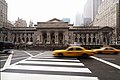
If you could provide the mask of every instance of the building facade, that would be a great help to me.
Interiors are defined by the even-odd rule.
[[[98,14],[97,14],[95,19],[93,23],[93,26],[102,26],[100,27],[105,26],[113,27],[114,29],[114,40],[115,38],[114,42],[116,42],[118,39],[120,32],[120,28],[119,21],[120,23],[119,18],[119,0],[104,0],[100,6],[99,6],[98,10]]]
[[[8,6],[5,0],[0,0],[0,27],[6,27],[7,23],[7,10]]]
[[[18,18],[17,22],[16,20],[14,26],[17,27],[27,27],[27,24],[25,20]]]
[[[86,4],[85,4],[85,7],[84,7],[84,25],[87,25],[91,23],[95,19],[95,17],[98,11],[98,8],[99,6],[102,3],[102,0],[87,0]],[[86,19],[88,19],[86,20]],[[89,20],[89,21],[88,21]],[[87,21],[87,22],[86,22]]]
[[[81,45],[107,45],[112,44],[112,40],[113,40],[112,34],[113,28],[109,27],[105,26],[107,27],[92,26],[88,27],[82,26],[73,26],[73,24],[68,24],[68,22],[64,22],[61,20],[55,18],[46,22],[38,22],[36,27],[12,27],[11,30],[5,31],[3,30],[6,36],[2,36],[1,40],[6,41],[10,41],[21,45],[26,43],[26,44],[31,42],[32,44],[37,45],[42,47],[46,46],[48,47],[52,47],[67,46],[68,44],[72,44],[77,43]],[[7,36],[8,35],[10,36]]]
[[[82,26],[83,24],[83,14],[79,12],[77,12],[75,19],[75,26]]]

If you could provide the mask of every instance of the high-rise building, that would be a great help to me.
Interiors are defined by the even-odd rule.
[[[98,8],[100,4],[102,3],[102,0],[87,0],[87,1],[84,7],[84,19],[87,19],[87,20],[84,20],[84,23],[87,24],[91,23],[95,19],[95,17],[98,11]],[[88,21],[88,18],[90,21]],[[87,21],[86,23],[85,21]],[[87,23],[87,22],[89,22],[89,23]]]
[[[83,17],[82,13],[77,12],[75,20],[75,26],[79,26],[83,25]]]
[[[70,18],[62,18],[63,23],[64,22],[66,22],[70,23]]]
[[[6,27],[7,25],[7,10],[8,6],[5,0],[0,0],[0,27]]]
[[[98,10],[98,14],[97,14],[93,24],[95,26],[107,26],[115,28],[114,29],[114,35],[115,43],[117,41],[120,35],[120,27],[119,22],[120,24],[119,17],[120,19],[119,14],[119,0],[104,0],[102,4],[99,6]]]
[[[25,20],[21,19],[17,18],[19,19],[15,22],[14,26],[17,27],[27,27],[27,24]]]

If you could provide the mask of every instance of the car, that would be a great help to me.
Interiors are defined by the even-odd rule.
[[[0,41],[0,54],[11,54],[12,52],[13,47],[14,49],[14,44],[12,42],[4,41]]]
[[[102,47],[99,49],[93,49],[93,52],[97,54],[99,53],[99,54],[103,53],[104,54],[116,54],[120,53],[120,49],[117,49],[113,47]]]
[[[93,56],[94,54],[95,53],[91,50],[88,50],[83,47],[77,46],[69,46],[67,49],[63,50],[54,50],[53,52],[53,56],[57,57],[55,56],[61,56],[62,58],[62,56],[75,57],[82,57],[80,56],[85,57]]]

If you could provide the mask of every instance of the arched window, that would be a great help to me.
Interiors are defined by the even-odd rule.
[[[80,36],[79,41],[80,42],[82,42],[82,38]]]
[[[23,36],[22,40],[25,41],[25,38]]]
[[[89,36],[88,40],[89,44],[91,42],[91,38]]]
[[[18,42],[21,42],[20,36],[18,39]]]
[[[106,38],[104,36],[103,41],[104,42],[106,42]]]
[[[96,42],[95,36],[93,39],[93,42]]]
[[[86,38],[85,36],[84,41],[86,44]]]
[[[31,36],[30,41],[31,42],[33,42],[33,38]]]
[[[28,36],[26,39],[26,42],[30,41],[29,40]]]
[[[77,36],[75,39],[75,42],[77,42]]]

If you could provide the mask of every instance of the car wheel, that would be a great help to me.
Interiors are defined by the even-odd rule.
[[[88,54],[83,54],[82,57],[84,58],[88,58],[89,57]]]
[[[64,55],[62,53],[58,53],[58,56],[62,57]]]

